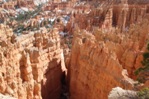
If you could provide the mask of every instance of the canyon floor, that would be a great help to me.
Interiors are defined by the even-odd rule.
[[[149,99],[149,69],[148,67],[144,75],[135,75],[135,73],[138,69],[143,68],[144,53],[148,52],[147,47],[149,40],[149,0],[0,0],[0,99]],[[137,78],[141,76],[143,79],[142,83]],[[146,56],[148,61],[149,56]]]

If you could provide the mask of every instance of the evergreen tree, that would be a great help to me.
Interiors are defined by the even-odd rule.
[[[135,74],[138,76],[137,79],[139,82],[143,83],[148,80],[149,80],[149,42],[147,45],[147,53],[146,51],[143,55],[143,61],[141,62],[143,66],[144,67],[141,67],[135,71]]]

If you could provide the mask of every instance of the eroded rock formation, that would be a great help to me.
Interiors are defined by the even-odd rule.
[[[142,54],[141,54],[144,50],[145,52],[146,43],[148,39],[148,34],[149,30],[148,29],[149,25],[147,20],[144,20],[144,21],[135,25],[131,25],[128,32],[124,33],[122,33],[118,30],[117,30],[113,32],[107,32],[105,33],[99,30],[94,29],[94,31],[90,33],[84,30],[79,30],[74,33],[74,37],[72,51],[71,56],[70,77],[70,95],[71,99],[78,99],[76,98],[85,99],[107,99],[108,94],[111,90],[111,88],[118,86],[123,87],[121,88],[131,89],[135,86],[133,86],[133,81],[128,77],[134,78],[134,72],[137,68],[141,66]],[[124,70],[125,68],[128,72],[128,75]],[[129,75],[129,77],[126,76]]]
[[[97,0],[78,0],[69,1],[61,0],[40,0],[11,0],[7,1],[3,0],[0,5],[0,22],[7,25],[0,25],[0,93],[4,94],[8,94],[19,99],[57,99],[69,97],[67,85],[69,82],[70,99],[107,99],[109,93],[113,88],[118,86],[128,90],[134,89],[135,82],[131,79],[137,79],[133,72],[141,66],[142,54],[145,50],[149,35],[149,5],[143,0],[139,0],[135,3],[131,0]],[[148,87],[148,82],[146,82],[144,86]],[[65,63],[68,69],[68,73],[65,67]],[[66,73],[68,77],[64,77]]]
[[[11,95],[19,99],[42,99],[40,98],[46,99],[50,98],[59,99],[61,90],[61,77],[62,71],[61,64],[64,61],[62,57],[63,52],[61,48],[60,47],[60,39],[58,33],[58,31],[53,29],[49,32],[44,29],[35,33],[31,33],[17,37],[13,36],[12,30],[5,26],[1,25],[0,26],[1,30],[0,35],[0,45],[1,43],[0,50],[0,62],[1,66],[0,73],[0,82],[1,80],[0,88],[0,92],[2,93]]]

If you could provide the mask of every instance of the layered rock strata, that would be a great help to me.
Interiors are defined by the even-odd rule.
[[[13,21],[9,23],[9,18],[16,15],[12,12],[16,12],[17,7],[25,7],[32,12],[36,5],[40,4],[42,0],[28,0],[26,1],[20,0],[2,3],[0,6],[4,9],[1,9],[0,15],[2,23],[5,23],[13,27],[17,26],[21,26],[15,29],[18,29],[22,28],[23,32],[15,32],[19,34],[23,33],[17,38],[7,26],[0,25],[0,82],[1,80],[0,89],[0,93],[8,94],[19,99],[56,99],[60,98],[61,88],[62,86],[60,82],[65,83],[61,73],[66,70],[65,63],[69,69],[68,74],[68,79],[70,91],[70,99],[107,99],[108,95],[112,88],[119,86],[120,87],[128,89],[132,89],[134,84],[133,80],[128,77],[135,78],[134,71],[141,66],[142,54],[145,50],[149,35],[149,23],[147,19],[149,19],[149,5],[145,3],[141,3],[142,0],[138,0],[138,3],[134,4],[132,0],[115,0],[118,2],[113,2],[109,0],[100,2],[94,2],[86,0],[87,2],[76,2],[77,0],[66,2],[61,2],[61,0],[55,0],[44,5],[39,9],[40,13],[35,16],[23,21],[23,28],[19,22]],[[62,49],[60,47],[60,38],[58,34],[58,30],[54,29],[50,29],[56,26],[63,35],[61,43],[65,43],[63,47],[65,50],[66,61],[64,62],[64,57]],[[61,95],[68,96],[67,92],[66,83],[61,90],[65,93]],[[69,52],[72,45],[71,56]],[[71,38],[73,38],[73,42],[71,46]],[[144,85],[148,87],[148,81]],[[67,21],[65,25],[62,21]],[[52,9],[52,12],[48,11]],[[8,17],[8,21],[2,21],[7,20]]]
[[[131,25],[129,31],[130,32],[122,33],[118,30],[113,31],[115,32],[108,32],[104,33],[99,30],[101,29],[94,29],[94,32],[90,33],[84,30],[77,30],[74,35],[72,51],[71,55],[70,78],[70,95],[71,99],[78,99],[76,98],[85,99],[107,99],[108,94],[111,90],[114,87],[119,86],[123,88],[130,89],[134,88],[133,83],[134,85],[133,80],[128,77],[130,77],[134,78],[134,72],[137,68],[141,66],[142,54],[144,50],[145,52],[146,44],[147,43],[149,36],[148,38],[149,29],[147,28],[149,25],[147,21],[147,20],[144,21],[135,25],[136,26]],[[127,73],[128,70],[128,75]]]
[[[149,36],[148,35],[149,31],[148,26],[149,28],[149,21],[147,16],[149,15],[148,10],[147,4],[139,5],[128,5],[127,0],[123,0],[118,4],[113,4],[108,10],[104,9],[104,5],[100,8],[89,11],[89,13],[85,13],[85,10],[75,13],[73,17],[70,21],[70,24],[75,26],[72,31],[73,31],[74,35],[72,47],[70,67],[69,66],[70,78],[70,98],[73,99],[79,99],[77,98],[84,99],[107,99],[107,97],[112,88],[119,86],[126,89],[133,89],[134,85],[133,80],[128,77],[135,79],[134,71],[141,66],[142,54],[145,51]],[[96,17],[96,22],[92,20]],[[91,27],[88,32],[88,27]]]
[[[51,98],[55,99],[59,99],[61,90],[61,75],[63,71],[62,70],[61,64],[64,63],[63,56],[62,58],[63,53],[62,49],[60,47],[60,40],[57,29],[54,29],[48,32],[46,29],[41,29],[41,30],[34,33],[25,34],[18,37],[15,36],[12,32],[12,30],[5,26],[1,25],[0,26],[0,78],[0,82],[1,80],[0,89],[0,93],[8,94],[15,97],[19,99],[47,99]]]

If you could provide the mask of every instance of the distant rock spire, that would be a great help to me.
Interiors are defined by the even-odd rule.
[[[128,2],[128,0],[121,0],[122,5],[123,4],[127,4]]]

